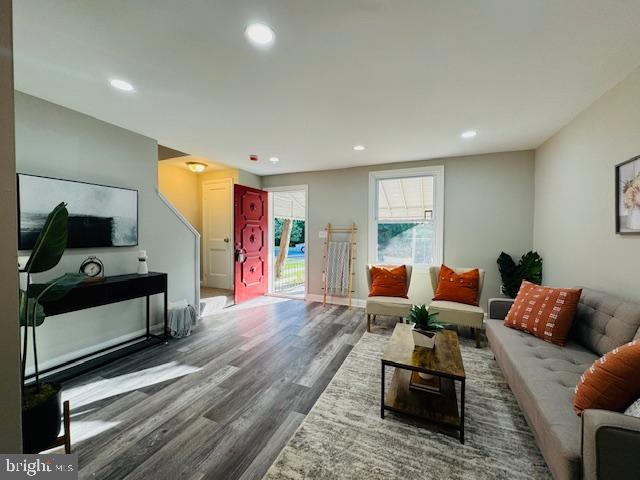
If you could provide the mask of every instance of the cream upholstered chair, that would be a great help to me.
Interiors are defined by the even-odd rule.
[[[366,301],[367,331],[370,331],[371,322],[375,321],[376,315],[398,316],[401,320],[407,317],[411,308],[412,304],[409,299],[398,297],[374,296],[369,296]],[[367,267],[367,277],[369,292],[371,291],[372,282],[371,269],[373,266],[390,267],[390,265],[369,265]],[[406,278],[407,292],[409,289],[412,271],[412,266],[406,264]]]
[[[429,313],[438,313],[438,320],[443,323],[471,327],[474,331],[476,343],[476,347],[480,347],[480,330],[484,329],[484,310],[480,307],[451,301],[433,300],[428,307]],[[429,271],[434,294],[437,290],[440,272],[440,267],[430,267]],[[479,268],[479,278],[477,299],[479,303],[483,287],[485,271]],[[475,268],[452,268],[459,275]]]

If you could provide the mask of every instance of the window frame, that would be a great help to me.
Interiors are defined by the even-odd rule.
[[[433,265],[439,266],[443,263],[444,253],[444,165],[376,171],[369,172],[369,201],[368,224],[368,263],[373,264],[377,263],[378,240],[377,236],[378,224],[377,213],[379,189],[378,184],[379,180],[429,176],[433,177],[434,189],[434,201],[432,217],[434,228]],[[413,265],[414,271],[427,271],[430,265],[420,264]]]

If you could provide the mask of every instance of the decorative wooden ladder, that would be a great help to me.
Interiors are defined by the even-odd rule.
[[[326,305],[327,298],[328,284],[329,247],[329,245],[335,235],[349,235],[349,258],[348,281],[348,308],[351,309],[352,305],[353,283],[353,277],[355,274],[354,268],[356,245],[356,236],[357,228],[355,223],[352,223],[350,227],[334,227],[329,222],[325,228],[326,236],[324,244],[323,267],[323,305]]]

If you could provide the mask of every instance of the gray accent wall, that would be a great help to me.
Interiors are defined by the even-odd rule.
[[[444,262],[453,266],[476,266],[487,270],[482,302],[486,306],[486,299],[497,296],[500,283],[496,260],[502,250],[519,256],[532,248],[534,155],[532,150],[389,164],[345,169],[269,176],[262,177],[262,188],[308,184],[309,294],[322,295],[322,273],[323,241],[318,234],[329,222],[337,226],[345,226],[354,221],[358,227],[355,290],[354,298],[365,299],[368,293],[365,272],[368,250],[368,206],[369,172],[373,171],[436,165],[445,165],[445,201]],[[427,272],[415,272],[412,277],[410,296],[415,303],[428,303],[432,296],[431,285]]]
[[[535,153],[535,201],[534,246],[544,258],[544,282],[551,285],[566,287],[582,285],[612,293],[636,301],[640,301],[640,235],[619,235],[615,233],[615,165],[640,154],[640,68],[633,72],[623,81],[603,96],[547,141]]]
[[[81,262],[89,255],[96,255],[103,261],[107,276],[137,272],[137,252],[142,249],[147,250],[149,270],[169,273],[169,302],[184,299],[194,305],[196,301],[196,256],[197,238],[169,207],[162,201],[157,192],[157,141],[68,109],[16,91],[16,146],[17,168],[19,172],[137,189],[139,193],[139,247],[75,249],[66,252],[59,266],[45,276],[78,271]],[[127,339],[144,329],[144,300],[140,299],[49,318],[38,331],[38,352],[41,368],[79,353],[90,352],[100,346],[106,346],[118,339]],[[161,318],[161,297],[156,295],[152,303],[153,319],[158,323]]]
[[[16,267],[17,233],[14,132],[13,70],[12,53],[12,12],[10,0],[0,0],[0,195],[0,223],[2,230],[0,237],[0,301],[0,383],[0,453],[18,453],[22,451],[21,436],[20,363],[17,290],[18,284]]]
[[[261,177],[257,175],[247,171],[238,168],[238,176],[237,183],[241,185],[256,188],[262,188],[262,182]]]

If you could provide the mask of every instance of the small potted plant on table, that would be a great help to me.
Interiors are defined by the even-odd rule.
[[[437,320],[438,313],[429,313],[425,304],[421,305],[413,305],[407,318],[413,324],[412,329],[412,336],[415,345],[426,348],[433,349],[435,345],[436,334],[444,329],[444,325]]]

